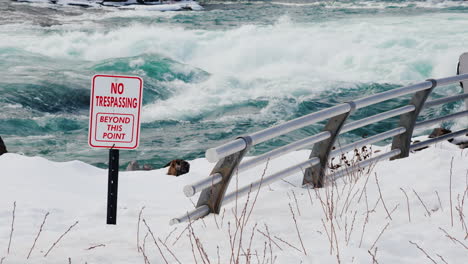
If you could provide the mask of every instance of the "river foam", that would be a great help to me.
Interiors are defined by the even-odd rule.
[[[0,84],[0,92],[8,95],[0,97],[0,105],[6,110],[0,116],[0,133],[15,136],[20,133],[16,124],[28,125],[33,136],[66,132],[75,136],[86,132],[87,103],[91,76],[97,73],[114,73],[142,76],[145,84],[142,139],[161,143],[160,149],[172,148],[177,154],[189,152],[191,158],[199,157],[205,148],[239,135],[252,132],[344,101],[427,79],[454,75],[458,56],[466,50],[468,21],[464,13],[464,3],[459,3],[460,10],[437,8],[438,3],[423,3],[434,8],[412,6],[399,9],[385,8],[363,9],[343,8],[333,9],[328,6],[283,6],[272,4],[232,4],[202,12],[176,13],[153,13],[145,11],[127,11],[93,10],[76,12],[73,16],[56,9],[49,17],[58,23],[47,26],[28,20],[0,25],[0,65],[5,69]],[[454,86],[443,90],[436,90],[436,95],[448,94],[461,88]],[[285,142],[306,135],[309,131],[283,138]],[[152,139],[161,130],[172,137]],[[449,112],[460,106],[456,104],[440,111]],[[381,5],[403,4],[386,1]],[[361,2],[347,3],[358,8]],[[367,132],[378,131],[379,127],[372,127]],[[204,139],[193,139],[197,135],[203,135]],[[32,96],[38,91],[41,96]],[[68,139],[67,134],[59,134]]]

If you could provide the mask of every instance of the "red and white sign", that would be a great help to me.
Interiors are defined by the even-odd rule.
[[[134,149],[138,147],[139,142],[140,122],[140,117],[142,101],[143,81],[140,77],[127,76],[95,75],[92,80],[92,88],[91,92],[89,138],[89,146],[98,148]]]

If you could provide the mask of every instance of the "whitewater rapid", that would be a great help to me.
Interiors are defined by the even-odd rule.
[[[165,149],[182,143],[181,139],[192,142],[181,148],[192,153],[192,158],[198,157],[207,146],[212,146],[237,135],[254,131],[326,107],[361,96],[432,78],[454,75],[458,56],[466,51],[468,20],[465,15],[466,3],[455,1],[416,1],[412,2],[368,1],[341,1],[311,5],[297,4],[260,3],[220,4],[206,7],[205,12],[154,12],[139,10],[118,12],[105,7],[86,10],[67,7],[51,9],[40,4],[27,6],[45,13],[42,17],[23,9],[25,4],[10,4],[20,12],[25,12],[27,19],[0,23],[0,64],[4,68],[0,88],[3,95],[0,99],[0,104],[5,110],[0,115],[3,126],[0,133],[15,136],[24,132],[15,130],[18,122],[27,126],[33,136],[46,136],[56,133],[83,133],[86,127],[91,76],[97,73],[117,73],[141,76],[145,82],[143,121],[150,140],[157,131],[177,131],[177,135],[169,139],[157,139]],[[436,95],[448,94],[448,90],[439,90]],[[457,103],[444,111],[461,107]],[[203,140],[192,138],[200,134],[204,136]],[[451,85],[450,91],[461,89]]]

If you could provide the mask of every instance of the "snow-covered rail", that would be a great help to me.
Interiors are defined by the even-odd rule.
[[[211,162],[217,162],[209,177],[184,188],[185,195],[190,197],[201,191],[198,202],[195,209],[171,220],[171,224],[197,219],[212,213],[219,213],[222,205],[232,201],[247,194],[250,190],[262,187],[297,172],[304,171],[303,184],[318,187],[323,186],[327,164],[331,158],[368,144],[372,144],[389,138],[393,138],[391,150],[360,162],[341,170],[328,175],[331,179],[335,179],[381,160],[388,159],[396,159],[408,157],[410,150],[421,148],[432,144],[468,133],[468,129],[463,129],[443,136],[412,144],[411,139],[414,130],[443,122],[468,116],[468,52],[460,56],[458,75],[439,79],[429,79],[420,83],[391,90],[361,98],[313,113],[286,122],[236,139],[220,146],[206,151],[206,158]],[[293,151],[313,146],[309,159],[258,180],[231,193],[226,194],[227,188],[234,172],[240,173],[254,167]],[[252,146],[321,121],[327,121],[322,131],[314,135],[275,149],[244,162],[240,161]],[[338,136],[345,133],[396,116],[400,117],[397,127],[370,137],[360,140],[344,146],[335,146],[335,142]],[[359,120],[347,123],[348,118],[355,110],[405,95],[412,95],[408,105],[372,115]],[[422,109],[460,100],[465,100],[466,110],[428,120],[417,122],[417,118]],[[464,87],[463,93],[430,101],[426,101],[435,87],[459,83]]]

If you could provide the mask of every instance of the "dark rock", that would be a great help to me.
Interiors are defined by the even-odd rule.
[[[173,160],[164,166],[165,167],[169,167],[167,174],[168,175],[180,176],[181,175],[189,172],[190,166],[190,165],[187,161],[179,159],[175,159],[177,160]]]
[[[468,148],[468,142],[460,142],[462,143],[456,144],[460,147],[459,148],[463,149]]]
[[[140,167],[137,161],[131,161],[128,165],[126,169],[126,171],[133,171],[140,170]]]
[[[447,129],[441,128],[435,128],[431,133],[429,136],[429,138],[434,138],[447,134],[451,133],[452,131]]]
[[[149,164],[144,164],[143,166],[143,170],[151,170],[154,168]]]
[[[3,153],[4,154],[8,152],[4,143],[0,135],[0,157]]]

